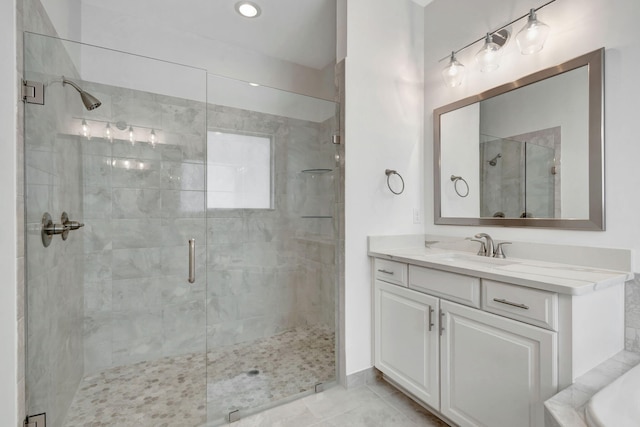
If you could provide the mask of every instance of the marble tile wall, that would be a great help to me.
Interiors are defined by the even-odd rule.
[[[481,144],[480,152],[482,197],[481,202],[481,216],[492,217],[501,211],[507,218],[519,218],[526,210],[528,215],[539,218],[559,217],[561,190],[560,174],[552,174],[553,167],[560,162],[560,126],[502,139],[489,140]],[[495,160],[493,165],[488,163]]]
[[[103,101],[102,107],[82,115],[92,127],[92,139],[83,141],[83,192],[85,213],[84,336],[85,373],[89,374],[106,368],[190,352],[203,352],[205,348],[205,290],[206,286],[205,229],[205,104],[161,95],[85,82],[85,89]],[[188,284],[188,241],[191,237],[196,239],[196,283]],[[136,141],[132,144],[117,126],[118,121],[133,126]],[[104,138],[107,121],[117,137],[110,141]],[[159,139],[155,146],[148,141],[150,129],[154,129]]]
[[[346,142],[345,135],[345,59],[335,65],[335,85],[337,89],[336,101],[340,110],[338,114],[338,126],[340,142],[336,147],[336,169],[338,173],[336,181],[336,204],[335,213],[337,232],[337,239],[336,262],[338,282],[337,287],[337,308],[335,316],[337,351],[337,375],[339,383],[347,387],[346,361],[345,322],[345,208],[345,146]]]
[[[501,212],[507,217],[518,218],[524,210],[525,202],[523,198],[523,181],[521,165],[522,150],[521,143],[504,139],[499,139],[481,143],[481,186],[482,190],[481,205],[481,216],[491,217]],[[489,165],[489,161],[495,158],[499,153],[501,157],[496,159],[495,166]]]
[[[26,79],[44,82],[46,89],[46,102],[44,106],[27,104],[24,109],[25,121],[24,142],[25,176],[26,290],[27,315],[26,320],[26,410],[31,414],[46,412],[49,423],[54,426],[61,425],[83,373],[83,336],[82,329],[83,307],[83,236],[74,231],[65,242],[57,235],[48,248],[43,247],[40,233],[42,216],[46,212],[50,213],[54,222],[59,223],[62,212],[66,211],[72,220],[83,218],[81,142],[79,136],[67,134],[65,129],[69,116],[80,113],[82,104],[77,94],[64,89],[59,81],[61,75],[74,76],[78,74],[61,41],[48,37],[25,34],[25,65],[24,74]]]
[[[208,286],[207,293],[207,340],[209,348],[237,343],[264,337],[287,330],[299,324],[308,325],[322,323],[334,326],[335,298],[326,304],[335,286],[335,222],[333,218],[335,206],[335,177],[332,172],[316,175],[301,172],[307,169],[324,168],[333,170],[335,161],[330,137],[334,122],[316,123],[226,107],[209,105],[208,129],[272,135],[274,143],[274,210],[221,209],[209,211],[207,221],[208,258],[207,267]],[[330,218],[302,218],[302,216],[326,216]]]
[[[25,324],[26,319],[25,312],[25,246],[24,181],[24,103],[17,100],[16,135],[16,216],[17,250],[16,269],[17,282],[16,286],[17,302],[17,334],[18,338],[17,351],[18,371],[16,381],[16,388],[18,415],[18,427],[22,427],[26,414],[26,360],[25,335],[26,331]],[[16,1],[16,38],[17,44],[16,49],[17,79],[16,84],[20,85],[24,76],[24,69],[23,52],[24,48],[22,35],[25,27],[24,18],[24,2]]]
[[[336,123],[313,123],[225,107],[209,106],[209,128],[272,135],[274,141],[275,191],[274,209],[211,209],[205,217],[205,105],[179,99],[83,82],[84,87],[103,101],[103,106],[86,116],[94,137],[83,142],[85,231],[85,372],[90,373],[109,367],[204,349],[206,332],[210,348],[264,337],[301,325],[335,325],[335,244],[334,237],[335,178],[330,171],[318,180],[300,170],[311,168],[333,168],[334,156],[330,136]],[[116,138],[112,143],[102,137],[106,120],[113,124],[120,121],[156,129],[161,142],[155,147],[142,140],[133,144]],[[192,286],[186,282],[187,238],[197,238],[197,281]],[[301,219],[306,212],[323,214],[330,218]]]
[[[635,274],[634,279],[626,283],[625,302],[625,306],[626,310],[625,315],[625,349],[629,351],[640,353],[640,274]]]

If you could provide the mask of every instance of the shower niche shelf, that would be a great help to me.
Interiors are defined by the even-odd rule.
[[[306,193],[310,195],[315,195],[319,197],[326,192],[331,191],[333,184],[333,173],[334,169],[328,168],[309,168],[300,170],[300,173],[306,177],[303,178],[306,188]],[[300,210],[310,212],[325,212],[332,209],[327,209],[331,204],[327,205],[327,199],[313,206],[309,206]],[[308,213],[310,214],[301,214],[299,218],[306,219],[333,219],[333,214]],[[326,176],[327,178],[321,177],[322,176]]]

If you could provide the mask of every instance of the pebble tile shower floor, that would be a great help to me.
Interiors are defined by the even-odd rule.
[[[335,336],[328,328],[309,328],[298,328],[267,338],[211,350],[207,353],[206,374],[205,375],[205,353],[194,353],[112,368],[84,378],[69,409],[65,423],[65,427],[86,426],[198,426],[207,422],[207,411],[211,420],[220,419],[233,408],[255,408],[314,388],[316,383],[335,379]]]

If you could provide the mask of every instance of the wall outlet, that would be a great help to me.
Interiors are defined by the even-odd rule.
[[[414,208],[413,211],[413,223],[416,224],[420,224],[422,221],[421,212],[419,208]]]

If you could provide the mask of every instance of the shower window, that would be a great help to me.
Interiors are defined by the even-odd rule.
[[[208,136],[207,162],[208,166],[207,174],[208,208],[220,208],[235,209],[239,208],[258,209],[269,209],[273,208],[272,193],[272,139],[268,136],[250,135],[217,131],[209,131]]]

